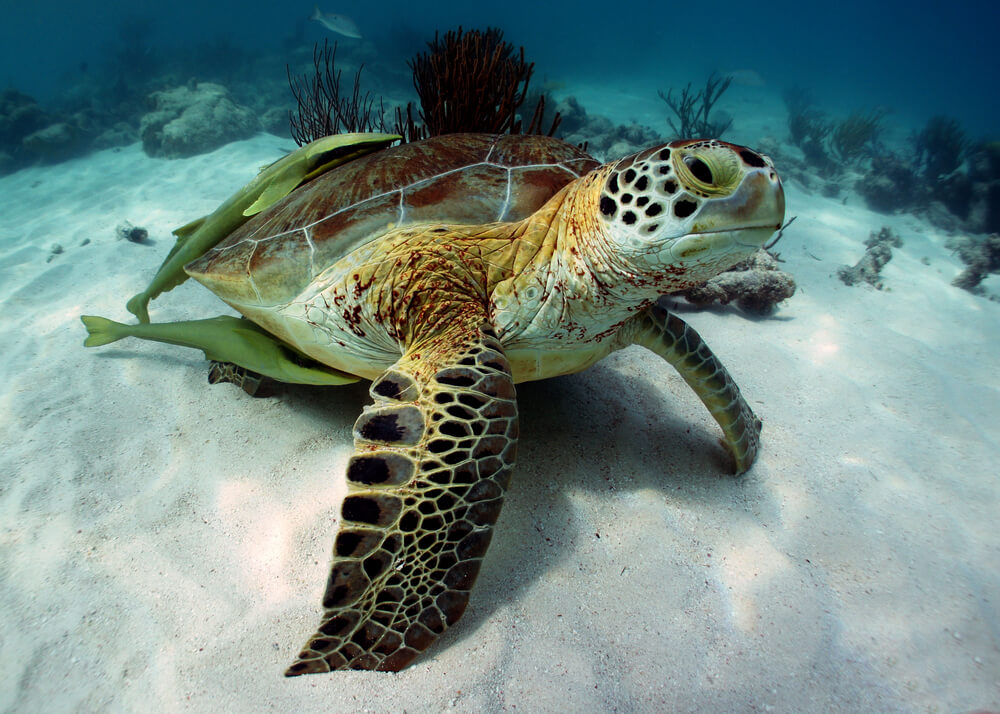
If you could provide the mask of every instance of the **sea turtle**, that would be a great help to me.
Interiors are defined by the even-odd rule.
[[[125,325],[87,316],[88,344],[102,344],[130,335],[199,347],[209,356],[288,381],[331,383],[370,378],[372,400],[354,425],[355,450],[346,467],[348,494],[343,502],[321,624],[286,675],[345,669],[400,670],[462,615],[492,534],[514,462],[518,428],[514,383],[581,371],[615,350],[638,343],[674,365],[719,422],[739,473],[747,470],[756,456],[760,423],[719,361],[694,331],[657,303],[657,296],[700,283],[756,251],[781,224],[785,207],[781,183],[770,159],[746,148],[715,140],[677,140],[601,166],[577,147],[546,137],[459,134],[431,138],[363,156],[320,176],[248,221],[185,269],[246,317],[157,325]]]

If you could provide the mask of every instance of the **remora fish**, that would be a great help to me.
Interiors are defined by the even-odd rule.
[[[318,6],[314,6],[313,14],[310,19],[318,21],[324,26],[331,31],[350,38],[361,39],[362,36],[355,22],[347,16],[333,13],[326,13],[319,10]]]

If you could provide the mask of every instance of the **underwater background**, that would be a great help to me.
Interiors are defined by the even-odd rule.
[[[987,2],[863,2],[807,3],[789,0],[765,3],[719,2],[692,5],[677,3],[531,2],[473,3],[452,0],[418,4],[406,2],[346,3],[321,8],[353,17],[364,36],[364,59],[371,64],[402,65],[439,29],[497,27],[536,64],[536,80],[613,83],[660,88],[682,85],[713,72],[752,71],[769,88],[802,87],[812,92],[823,109],[835,113],[873,107],[886,108],[892,121],[915,127],[934,114],[953,115],[972,136],[995,134],[1000,113],[1000,94],[997,90],[1000,46],[996,39],[1000,7]],[[67,101],[114,81],[120,72],[153,76],[193,53],[215,53],[201,67],[189,65],[185,69],[209,80],[256,58],[269,56],[273,62],[252,65],[266,83],[268,69],[280,80],[291,50],[332,34],[308,19],[310,3],[186,2],[109,2],[4,3],[4,21],[0,27],[0,82],[35,97],[46,104]],[[343,50],[358,41],[340,37]],[[120,67],[121,60],[136,62],[132,67]]]
[[[1000,487],[1000,384],[997,379],[1000,344],[1000,4],[983,2],[702,3],[466,2],[322,4],[321,11],[349,15],[363,37],[347,37],[311,20],[312,3],[160,2],[3,2],[0,30],[0,517],[0,711],[599,711],[1000,712]],[[316,622],[358,414],[370,400],[367,383],[334,388],[289,386],[268,399],[252,399],[232,385],[208,386],[201,352],[136,340],[85,350],[81,313],[131,321],[124,302],[146,284],[174,242],[173,229],[214,210],[264,167],[296,148],[288,127],[296,102],[286,76],[309,77],[315,45],[335,41],[345,89],[361,66],[360,84],[391,115],[417,99],[409,63],[436,35],[495,26],[535,66],[530,86],[563,115],[557,134],[606,161],[674,138],[680,118],[664,99],[728,81],[712,107],[711,126],[773,158],[786,190],[787,221],[766,267],[735,273],[776,278],[786,289],[762,307],[737,298],[705,306],[688,294],[668,303],[713,346],[764,423],[759,461],[739,480],[726,475],[716,425],[676,372],[636,347],[619,351],[581,374],[517,386],[521,428],[517,469],[466,616],[412,667],[397,674],[349,672],[287,680],[280,675]],[[199,319],[226,309],[216,296],[190,280],[153,303],[156,321]],[[170,144],[163,126],[199,106],[184,126],[192,141]]]

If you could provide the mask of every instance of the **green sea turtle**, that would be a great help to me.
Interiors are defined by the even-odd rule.
[[[657,296],[698,284],[756,251],[781,224],[785,207],[781,183],[769,159],[746,148],[711,139],[672,142],[602,166],[577,148],[551,138],[462,134],[438,137],[365,155],[320,176],[251,219],[185,269],[246,317],[164,325],[125,325],[87,316],[88,344],[102,344],[130,335],[199,347],[210,357],[289,381],[325,383],[370,379],[372,400],[354,425],[355,450],[346,467],[348,494],[342,506],[321,624],[286,675],[345,669],[400,670],[462,615],[491,537],[514,462],[518,426],[514,383],[581,371],[620,347],[641,344],[674,365],[719,422],[739,473],[750,467],[757,452],[760,423],[719,361],[691,328],[656,304]]]

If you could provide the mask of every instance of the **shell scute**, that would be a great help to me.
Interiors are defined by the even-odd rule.
[[[529,215],[576,176],[567,170],[558,171],[551,167],[527,167],[511,170],[510,185],[512,199],[508,203],[505,211],[498,220],[507,221],[521,220]]]
[[[309,260],[299,260],[299,256],[308,255],[310,251],[308,236],[304,230],[295,231],[279,240],[261,241],[255,243],[246,266],[254,286],[258,275],[271,275],[270,291],[279,291],[291,297],[302,285],[312,278]]]
[[[403,193],[404,216],[407,223],[441,222],[464,223],[478,223],[499,220],[503,209],[507,193],[508,173],[506,169],[487,164],[479,164],[448,172],[405,189]]]

